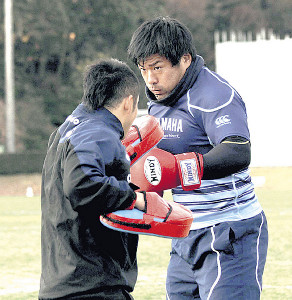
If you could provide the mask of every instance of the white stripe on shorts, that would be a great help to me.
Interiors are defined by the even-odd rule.
[[[261,224],[259,230],[259,234],[257,240],[257,255],[256,272],[256,280],[259,287],[260,292],[261,294],[262,288],[258,278],[258,274],[259,258],[259,242],[261,234],[262,227],[264,222],[263,214],[261,212],[261,217],[262,219]]]
[[[214,248],[215,236],[214,229],[214,225],[212,228],[211,226],[212,240],[211,244],[211,248],[217,255],[217,260],[218,272],[217,277],[211,288],[207,298],[207,300],[209,300],[215,287],[217,284],[221,276],[221,268],[220,257],[220,253]]]

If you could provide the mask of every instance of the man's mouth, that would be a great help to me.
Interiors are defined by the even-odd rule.
[[[161,99],[165,97],[166,95],[165,91],[161,90],[163,89],[155,88],[149,88],[150,92],[158,99]]]
[[[157,89],[153,90],[150,91],[155,95],[160,95],[164,93],[160,90],[158,89]]]

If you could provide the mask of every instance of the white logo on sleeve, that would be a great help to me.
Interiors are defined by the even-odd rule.
[[[224,125],[231,124],[231,120],[229,119],[229,115],[225,115],[220,117],[218,117],[215,121],[216,126],[217,124],[216,128],[220,127]]]

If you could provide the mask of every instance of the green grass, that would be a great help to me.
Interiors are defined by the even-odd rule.
[[[40,197],[11,197],[1,196],[0,204],[0,300],[26,300],[37,299],[40,271]],[[269,247],[267,261],[264,276],[264,287],[262,295],[262,300],[275,300],[292,299],[292,202],[292,168],[258,168],[252,170],[252,175],[265,176],[266,180],[264,187],[258,187],[256,191],[267,216],[269,228]],[[138,252],[138,261],[139,269],[138,280],[133,295],[136,300],[156,300],[165,299],[165,281],[170,249],[170,240],[156,237],[140,236],[140,240]]]
[[[38,285],[40,270],[40,201],[39,197],[28,198],[24,197],[0,197],[0,279],[0,299],[36,299],[36,293],[30,294],[32,295],[19,293],[11,294],[13,290],[17,291],[21,288],[25,287],[29,291],[34,291]]]

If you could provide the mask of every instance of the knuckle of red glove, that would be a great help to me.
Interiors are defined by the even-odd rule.
[[[160,125],[158,121],[155,117],[149,115],[145,115],[138,118],[134,122],[125,138],[122,140],[122,144],[126,147],[126,150],[131,160],[131,165],[135,163],[138,159],[146,153],[158,143],[162,138],[164,134],[163,130]]]

